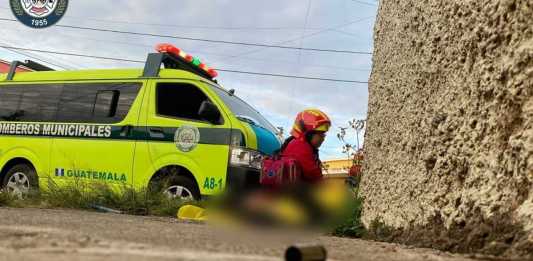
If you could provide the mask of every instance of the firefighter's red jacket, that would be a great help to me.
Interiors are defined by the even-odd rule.
[[[320,181],[323,177],[320,160],[319,161],[318,153],[309,143],[305,141],[303,137],[301,138],[293,139],[287,146],[282,153],[282,157],[287,157],[295,159],[298,163],[301,168],[302,172],[302,178],[307,182],[314,183]]]

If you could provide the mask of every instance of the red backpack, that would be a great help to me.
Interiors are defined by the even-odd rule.
[[[279,155],[275,155],[271,157],[267,157],[263,160],[263,164],[260,175],[260,184],[265,187],[277,188],[297,183],[301,177],[301,170],[296,160],[291,158],[285,157]]]

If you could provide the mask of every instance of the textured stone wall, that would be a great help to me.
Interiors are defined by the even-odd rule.
[[[375,28],[373,66],[370,82],[368,126],[365,139],[365,159],[362,194],[365,198],[363,220],[367,226],[378,219],[394,230],[386,236],[391,240],[456,251],[511,255],[533,255],[533,0],[381,0]]]

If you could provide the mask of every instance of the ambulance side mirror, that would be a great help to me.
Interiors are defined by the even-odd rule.
[[[200,117],[204,119],[213,124],[220,124],[221,122],[221,116],[220,112],[216,106],[211,102],[207,100],[203,101],[199,109],[198,113]]]

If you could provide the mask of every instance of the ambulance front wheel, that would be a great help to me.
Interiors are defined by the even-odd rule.
[[[174,176],[166,177],[161,180],[157,182],[159,184],[152,184],[159,188],[158,190],[160,191],[168,197],[177,199],[186,200],[200,200],[200,194],[197,186],[195,182],[188,177],[184,176],[178,176]]]
[[[37,175],[35,170],[32,165],[27,164],[24,163],[15,165],[8,170],[2,182],[3,188],[8,192],[20,197],[27,195],[31,192],[38,190],[38,180]]]

